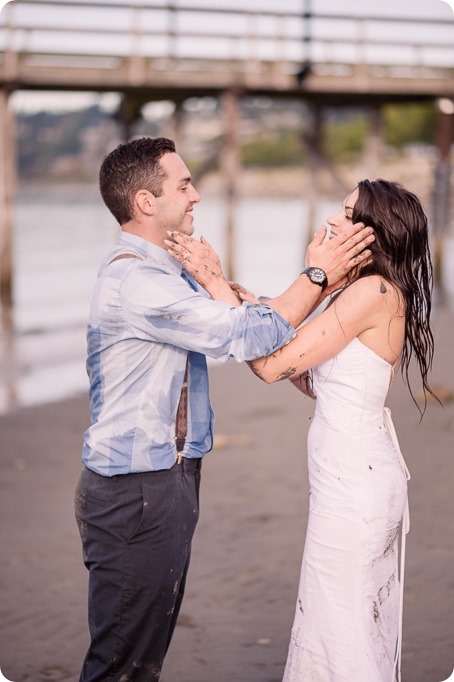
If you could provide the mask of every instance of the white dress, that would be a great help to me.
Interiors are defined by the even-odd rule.
[[[313,370],[314,390],[317,397],[315,413],[308,435],[308,464],[310,488],[308,525],[295,616],[283,682],[393,682],[400,677],[400,661],[405,535],[409,527],[407,492],[408,471],[401,455],[388,409],[384,407],[392,372],[391,365],[356,338],[334,358]],[[400,570],[398,560],[400,534],[402,538]]]

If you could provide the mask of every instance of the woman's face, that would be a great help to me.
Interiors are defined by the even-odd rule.
[[[336,236],[349,226],[352,222],[353,209],[358,198],[358,189],[356,188],[343,202],[339,212],[329,217],[327,221],[331,229],[329,238]]]

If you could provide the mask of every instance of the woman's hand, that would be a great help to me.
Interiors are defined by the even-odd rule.
[[[177,231],[167,232],[168,238],[164,240],[168,251],[197,281],[201,285],[208,289],[208,286],[212,281],[220,278],[225,280],[219,258],[217,254],[205,238],[201,237],[200,241]]]
[[[167,232],[168,238],[164,240],[167,250],[201,286],[205,288],[214,300],[224,301],[235,306],[240,306],[242,301],[231,288],[224,276],[219,258],[217,254],[205,238],[201,237],[200,241],[176,231]]]
[[[229,284],[231,288],[243,303],[244,301],[249,302],[255,304],[260,304],[261,302],[253,293],[241,285],[235,282],[229,281]]]

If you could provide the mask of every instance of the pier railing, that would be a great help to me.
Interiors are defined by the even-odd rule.
[[[410,16],[360,16],[285,10],[285,3],[262,3],[263,9],[256,11],[250,1],[226,3],[226,7],[214,7],[215,3],[172,2],[128,3],[111,1],[55,0],[15,0],[6,5],[0,14],[0,86],[77,90],[86,89],[106,90],[143,87],[161,90],[195,89],[200,92],[217,91],[237,85],[251,91],[292,93],[303,88],[308,92],[387,93],[399,96],[454,94],[454,16],[446,5],[446,19]]]

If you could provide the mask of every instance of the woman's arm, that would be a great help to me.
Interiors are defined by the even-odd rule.
[[[395,292],[388,284],[386,294],[382,293],[381,278],[377,276],[370,276],[356,281],[341,293],[333,304],[313,320],[300,329],[295,339],[279,350],[266,357],[248,363],[256,375],[268,384],[287,378],[295,378],[339,353],[352,339],[364,333],[375,330],[383,333],[384,353],[390,354],[386,335],[390,320],[396,313],[398,302]]]

